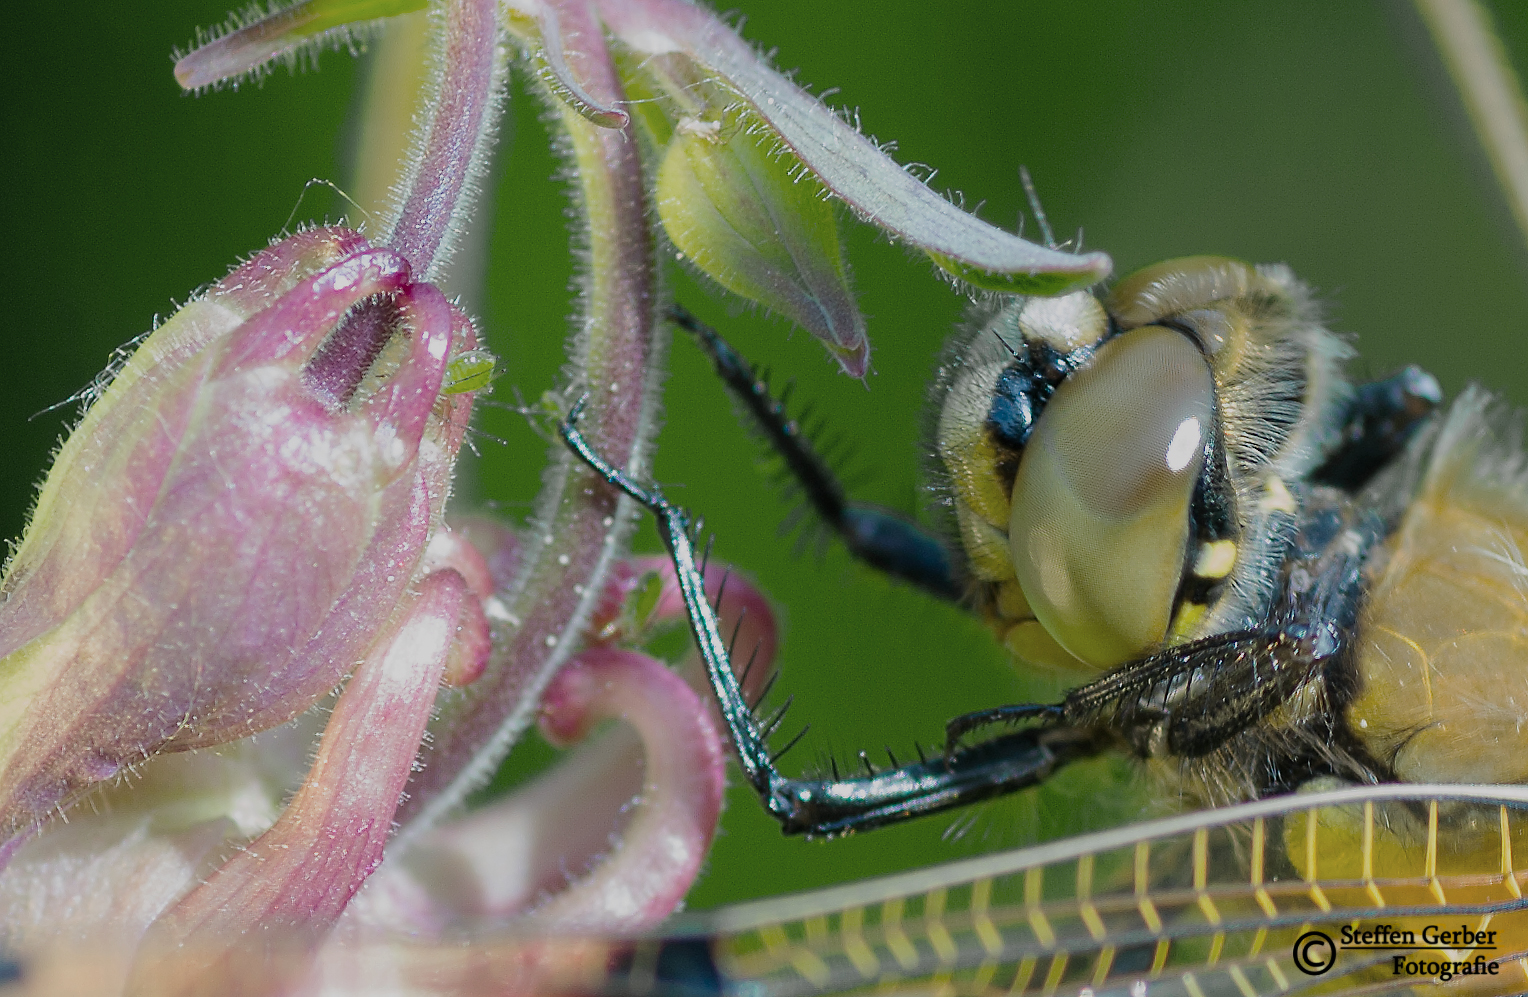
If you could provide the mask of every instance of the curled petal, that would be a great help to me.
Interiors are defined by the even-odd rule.
[[[469,595],[463,602],[459,616],[457,635],[445,669],[444,684],[451,687],[466,686],[484,674],[492,650],[490,628],[485,611],[485,601],[494,597],[495,584],[488,565],[479,551],[462,534],[444,527],[435,533],[427,547],[421,569],[428,574],[447,569],[456,571],[465,581]]]
[[[534,925],[566,932],[631,932],[655,925],[678,905],[700,869],[719,816],[724,786],[725,747],[704,703],[689,686],[660,662],[638,652],[597,646],[584,651],[558,674],[544,697],[543,729],[555,737],[576,740],[602,719],[619,718],[630,724],[583,748],[531,785],[462,820],[434,830],[408,852],[405,863],[431,889],[439,905],[458,919],[500,921],[533,908]]]
[[[144,946],[150,957],[138,964],[136,993],[163,993],[151,956],[156,950],[190,949],[205,957],[204,976],[176,968],[187,993],[216,992],[208,983],[222,978],[223,957],[248,941],[246,936],[254,929],[300,928],[316,945],[380,861],[402,788],[412,767],[467,592],[462,576],[446,569],[428,577],[387,640],[380,641],[355,674],[337,702],[306,781],[275,825],[219,868],[154,924]]]
[[[704,703],[692,689],[662,664],[640,653],[611,648],[590,648],[560,673],[544,695],[545,716],[542,728],[570,734],[587,728],[600,717],[617,717],[631,724],[642,738],[644,769],[639,808],[620,838],[619,849],[588,876],[534,911],[536,923],[567,932],[634,931],[652,927],[676,909],[698,874],[716,829],[725,787],[725,747]]]
[[[463,576],[472,597],[464,601],[458,624],[458,632],[443,680],[448,687],[458,688],[470,685],[485,674],[492,656],[492,621],[504,622],[506,611],[499,594],[510,587],[520,563],[521,538],[514,530],[495,520],[481,517],[455,518],[431,538],[420,570],[430,572],[450,568]]]
[[[179,84],[188,90],[206,87],[259,70],[271,60],[291,55],[305,46],[345,43],[350,37],[347,29],[353,24],[424,9],[426,0],[305,0],[254,18],[234,16],[223,30],[203,33],[203,37],[192,51],[177,60],[174,73]]]
[[[482,602],[474,597],[464,601],[458,621],[456,639],[453,645],[443,679],[445,685],[456,688],[468,685],[480,679],[486,670],[492,651],[491,631],[483,610]]]

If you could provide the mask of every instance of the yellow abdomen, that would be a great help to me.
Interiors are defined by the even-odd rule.
[[[1439,432],[1420,489],[1372,573],[1369,597],[1361,617],[1357,666],[1363,686],[1347,713],[1348,728],[1401,780],[1410,782],[1528,783],[1528,571],[1522,551],[1528,548],[1528,486],[1517,441],[1504,441],[1498,427],[1508,414],[1475,389],[1457,401]]]

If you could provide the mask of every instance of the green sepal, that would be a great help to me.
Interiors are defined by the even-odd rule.
[[[824,341],[843,367],[856,377],[863,374],[867,356],[863,323],[851,289],[834,207],[811,173],[780,145],[776,133],[750,114],[737,110],[719,119],[684,118],[675,124],[658,172],[655,206],[672,243],[690,262],[725,288],[789,318]]]

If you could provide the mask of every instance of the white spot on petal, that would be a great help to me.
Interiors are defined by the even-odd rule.
[[[651,29],[622,32],[621,39],[635,50],[646,54],[657,55],[683,51],[682,47],[667,34]]]
[[[519,626],[521,621],[518,617],[511,613],[501,599],[496,596],[491,596],[483,601],[484,614],[491,620],[506,623],[512,626]]]
[[[420,667],[442,655],[455,632],[455,622],[432,615],[422,615],[407,622],[387,650],[378,684],[377,695],[384,698],[394,698],[412,694]]]

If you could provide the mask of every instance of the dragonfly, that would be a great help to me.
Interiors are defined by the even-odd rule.
[[[728,912],[697,923],[694,936],[635,947],[621,960],[621,986],[636,990],[705,982],[727,992],[815,992],[896,986],[919,992],[1265,992],[1405,989],[1436,982],[1488,992],[1515,993],[1523,989],[1520,878],[1511,856],[1519,806],[1515,788],[1474,792],[1442,784],[1332,789],[1318,779],[1296,798],[1278,798],[1182,817],[1187,824],[1147,826],[1002,858],[990,879],[979,863]],[[881,794],[837,824],[805,804],[845,780],[758,779],[745,770],[788,829],[835,833],[946,805],[914,787],[902,802]],[[1042,633],[1065,653],[1117,666],[1120,650],[1085,646],[1087,633],[1065,635],[1065,614],[1052,609]],[[1409,419],[1399,419],[1394,448],[1366,469],[1322,467],[1316,473],[1355,491],[1406,448]],[[1403,400],[1389,415],[1415,408],[1420,422],[1438,398],[1414,376],[1389,384]],[[1499,553],[1507,571],[1483,597],[1512,599],[1521,560],[1507,529]],[[1508,957],[1483,974],[1454,942],[1486,936]],[[1395,524],[1348,535],[1360,565],[1394,533]],[[1331,618],[1338,633],[1351,628],[1374,575],[1359,569],[1349,619]],[[1440,944],[1410,958],[1379,942],[1430,936]],[[998,920],[1021,926],[1009,937],[989,932],[993,891],[1008,891]],[[1180,637],[1194,634],[1177,586],[1167,624]],[[957,735],[996,719],[1039,718],[1046,714],[1003,712],[956,723]],[[1062,943],[1050,922],[1069,911],[1081,945]],[[1009,619],[1033,622],[1038,583],[1021,586],[1025,604]],[[674,512],[660,496],[628,487],[662,517]],[[1018,780],[1043,779],[1056,760],[1053,751]],[[1235,896],[1250,900],[1245,921],[1221,909]],[[1134,914],[1106,921],[1095,899],[1106,895],[1105,908]],[[1284,901],[1274,901],[1267,877],[1274,866]],[[949,771],[965,759],[954,746],[941,761]],[[1195,790],[1208,803],[1217,789],[1212,776]],[[1076,720],[1085,711],[1060,709],[1048,718]],[[1226,538],[1202,530],[1195,536],[1209,546]],[[755,770],[767,770],[768,755],[754,751]],[[1357,455],[1322,450],[1340,465]],[[1508,645],[1523,626],[1518,619],[1504,632]],[[1479,754],[1466,738],[1453,751]],[[1208,571],[1194,576],[1201,582],[1226,577]],[[1457,930],[1425,923],[1458,919]],[[1494,827],[1493,848],[1478,835]],[[906,777],[926,775],[892,763]],[[970,799],[957,787],[948,802]],[[971,507],[971,488],[956,498]]]
[[[960,711],[1006,701],[993,695],[990,688],[976,695],[966,694],[963,701],[953,702],[960,694],[952,692],[943,675],[957,676],[965,670],[967,658],[972,661],[969,670],[978,673],[984,668],[997,673],[1007,664],[995,660],[1001,652],[994,651],[990,656],[992,662],[971,655],[967,645],[978,642],[973,638],[957,652],[952,652],[948,663],[937,657],[940,647],[933,641],[919,645],[916,652],[903,655],[899,663],[906,668],[864,664],[863,659],[846,657],[851,653],[859,654],[860,641],[857,636],[839,636],[847,631],[854,634],[864,631],[864,643],[874,648],[863,653],[871,659],[889,660],[897,656],[896,640],[875,644],[883,619],[875,614],[889,611],[907,616],[920,612],[917,600],[901,592],[885,595],[888,586],[844,585],[844,589],[869,590],[870,594],[837,610],[839,590],[832,590],[834,612],[827,612],[817,604],[829,600],[812,597],[825,595],[826,591],[810,578],[811,573],[798,565],[791,567],[783,551],[778,554],[768,548],[789,546],[774,539],[770,530],[759,531],[762,539],[753,543],[748,556],[740,558],[735,552],[739,544],[748,542],[748,538],[739,536],[742,530],[729,524],[719,538],[722,551],[749,570],[761,573],[770,587],[781,586],[781,592],[795,592],[781,600],[792,609],[792,660],[797,663],[788,667],[779,686],[782,691],[796,693],[796,709],[814,724],[814,733],[796,751],[796,756],[786,768],[793,773],[810,768],[814,758],[801,758],[814,751],[826,732],[837,740],[839,749],[848,749],[851,765],[855,765],[851,751],[861,747],[875,749],[886,739],[901,759],[906,760],[909,754],[903,751],[914,736],[923,737],[926,744],[931,733],[940,729],[933,725]],[[1173,213],[1191,210],[1190,198],[1185,194],[1173,201],[1173,212],[1155,209],[1158,197],[1155,186],[1132,192],[1126,200],[1123,178],[1111,204],[1133,205],[1137,193],[1149,207],[1133,207],[1125,214],[1132,223],[1144,217],[1148,220],[1146,236],[1127,230],[1122,237],[1119,230],[1127,227],[1118,223],[1113,231],[1105,228],[1110,222],[1106,215],[1102,222],[1090,216],[1078,219],[1088,221],[1089,245],[1100,244],[1119,255],[1148,260],[1166,251],[1194,250],[1203,243],[1219,248],[1228,246],[1244,251],[1261,253],[1266,258],[1291,260],[1303,275],[1307,268],[1322,269],[1319,276],[1310,278],[1323,294],[1338,302],[1344,311],[1340,313],[1343,331],[1362,330],[1364,357],[1372,357],[1376,368],[1382,372],[1395,369],[1394,365],[1414,358],[1423,359],[1453,390],[1462,384],[1466,376],[1481,376],[1496,384],[1502,384],[1506,365],[1485,363],[1493,370],[1486,373],[1474,359],[1467,361],[1459,350],[1428,350],[1423,346],[1395,346],[1397,339],[1404,335],[1405,323],[1367,318],[1368,300],[1360,301],[1360,295],[1381,296],[1396,302],[1404,293],[1395,287],[1380,293],[1367,283],[1370,275],[1381,269],[1378,264],[1362,264],[1362,276],[1344,271],[1330,262],[1327,249],[1318,248],[1313,251],[1287,234],[1288,225],[1273,233],[1257,230],[1258,234],[1245,237],[1258,248],[1249,250],[1239,241],[1233,224],[1213,228],[1206,239],[1199,234],[1209,224],[1190,212],[1190,225],[1194,226],[1192,238],[1177,234],[1172,217]],[[948,329],[951,315],[929,317],[919,313],[920,324],[906,330],[899,311],[901,300],[892,306],[883,292],[880,300],[871,302],[867,310],[878,317],[876,327],[886,339],[879,342],[885,374],[874,381],[864,412],[853,415],[836,414],[837,428],[848,426],[855,431],[862,452],[869,451],[877,456],[884,452],[894,452],[893,447],[902,446],[903,455],[893,458],[898,462],[891,475],[898,475],[916,462],[908,440],[916,432],[916,426],[899,422],[887,423],[881,397],[896,386],[890,383],[900,375],[894,368],[899,364],[921,368],[905,379],[927,381],[922,355],[898,356],[894,351],[907,352],[906,341],[912,340],[915,347],[926,342],[925,351],[931,353]],[[686,490],[682,492],[669,491],[672,498],[681,499],[712,522],[727,523],[729,496],[718,494],[720,488],[705,493],[706,481],[714,476],[729,481],[746,471],[746,462],[727,463],[721,475],[713,475],[711,461],[728,459],[727,449],[741,449],[724,437],[720,441],[687,428],[685,423],[697,420],[691,408],[675,408],[667,432],[685,434],[666,444],[659,456],[661,479],[669,482],[686,481]],[[781,868],[780,878],[794,887],[808,878],[797,872],[796,855],[800,850],[800,865],[812,867],[823,879],[832,874],[833,847],[789,850],[784,842],[776,846],[769,840],[773,827],[753,831],[746,822],[763,825],[752,813],[739,813],[740,807],[734,804],[729,819],[743,827],[733,835],[748,834],[748,848],[769,849],[767,859],[752,859],[737,841],[721,841],[719,862],[728,861],[727,872],[716,876],[752,874],[752,869],[739,867]],[[1082,193],[1074,193],[1069,178],[1058,180],[1053,166],[1050,177],[1041,176],[1048,203],[1053,198],[1086,202],[1090,185],[1087,181],[1077,184]],[[945,822],[935,821],[936,826],[916,838],[910,834],[895,839],[909,852],[916,850],[927,862],[928,856],[941,854],[937,836]],[[1008,832],[1005,824],[1009,815],[1008,808],[995,808],[992,816],[984,816],[980,832],[1000,841],[1024,838],[1025,830]],[[855,716],[845,721],[852,733],[846,734],[822,715],[833,707],[821,707],[822,702],[832,704],[852,702],[856,704]],[[877,495],[882,501],[897,501],[912,492],[912,485],[903,485],[903,477],[893,477],[890,484],[879,488]],[[778,367],[783,363],[772,345],[750,345],[750,351],[761,351],[764,360]],[[1301,180],[1299,197],[1320,197],[1322,187],[1318,184]],[[1229,213],[1233,210],[1213,197],[1213,190],[1207,194],[1206,213],[1217,212]],[[900,639],[912,628],[902,619],[885,620],[886,629],[895,631]],[[705,460],[683,459],[673,456],[683,452],[686,447],[704,447]],[[845,845],[856,859],[872,846],[865,838]],[[1116,162],[1108,157],[1108,143],[1087,146],[1101,162]],[[845,658],[829,657],[826,649],[834,646],[829,634],[840,644],[856,645],[844,650]],[[938,699],[941,705],[925,707],[923,713],[915,713],[916,701],[926,691],[929,699]],[[941,616],[934,617],[934,611],[918,616],[919,623],[930,618],[936,626],[953,614],[940,609]],[[943,670],[937,682],[920,670],[937,661]],[[1253,171],[1256,198],[1261,198],[1265,189],[1264,174]],[[850,570],[840,567],[842,559],[835,553],[829,563],[829,570],[847,576]],[[1330,219],[1343,216],[1331,205],[1315,210],[1316,215]],[[746,889],[755,893],[762,892],[767,875],[758,875]],[[734,507],[745,506],[757,511],[762,504],[755,498],[748,502],[736,501]],[[1287,202],[1279,200],[1274,216],[1294,210]],[[1115,149],[1121,163],[1129,161],[1129,146]],[[864,394],[856,385],[843,392],[858,401]],[[897,688],[917,690],[914,695],[895,698]],[[1000,200],[1000,207],[987,209],[988,215],[1002,215],[1006,207]],[[702,883],[710,903],[722,890],[712,890]],[[903,394],[897,403],[911,410],[913,403]],[[992,179],[984,193],[990,193],[994,184],[1001,190],[1002,179]],[[814,395],[827,394],[829,389],[814,386],[808,390]],[[1013,156],[1011,149],[1007,166],[1007,177],[1011,181]],[[1290,192],[1275,185],[1268,189],[1281,196]],[[852,86],[858,80],[850,78],[850,93],[857,96],[861,93]],[[861,596],[858,590],[843,595],[846,600]],[[959,853],[964,846],[958,845],[942,853]],[[1448,357],[1459,359],[1459,365],[1450,369]],[[711,410],[705,413],[712,419],[719,418],[719,411]],[[884,758],[877,749],[875,764],[880,765]],[[1473,331],[1468,338],[1472,352],[1475,341]],[[835,685],[829,685],[834,679],[826,674],[841,676]],[[1149,183],[1155,179],[1155,173],[1142,179]],[[676,398],[675,406],[691,404]],[[1122,238],[1131,248],[1120,249]],[[1070,798],[1081,799],[1081,793],[1073,792]],[[877,278],[870,276],[864,281],[869,285]],[[733,511],[733,524],[737,523],[739,514]],[[1310,255],[1319,256],[1320,260],[1306,260]],[[964,679],[952,676],[950,684]],[[1175,131],[1174,141],[1184,141]],[[1387,264],[1385,274],[1394,274]],[[1235,183],[1235,178],[1227,178],[1226,183]],[[792,58],[788,45],[784,53]],[[799,575],[801,579],[792,581],[792,575]],[[681,347],[675,355],[687,352]],[[778,566],[775,557],[786,566]],[[917,845],[905,844],[916,839]],[[1254,190],[1246,196],[1254,198]],[[1063,235],[1071,235],[1070,227]],[[1225,144],[1232,144],[1228,135]],[[1318,224],[1311,231],[1321,230]],[[1122,177],[1126,168],[1120,166]],[[862,420],[849,424],[850,419]],[[1026,117],[1024,127],[1030,127]],[[1454,191],[1457,185],[1448,185]],[[1466,338],[1461,332],[1460,341]]]
[[[1492,447],[1490,419],[1501,417],[1477,390],[1437,416],[1438,384],[1416,368],[1354,388],[1341,379],[1342,349],[1316,321],[1303,288],[1285,268],[1193,257],[1127,276],[1106,295],[1020,300],[980,313],[942,366],[936,446],[963,550],[949,553],[910,522],[850,501],[763,382],[722,338],[679,311],[819,513],[864,561],[942,598],[964,593],[1022,660],[1045,656],[1098,676],[1055,704],[1002,707],[954,719],[942,757],[846,777],[788,778],[736,676],[698,567],[686,512],[602,460],[577,432],[578,404],[563,424],[563,439],[601,475],[656,514],[746,780],[787,832],[829,836],[877,827],[1038,784],[1071,761],[1113,748],[1138,755],[1188,799],[1211,805],[1274,795],[1252,811],[1228,809],[1065,846],[1060,859],[1030,852],[1000,860],[992,877],[965,867],[878,884],[862,905],[843,893],[796,903],[820,912],[780,924],[780,905],[690,943],[671,940],[632,955],[634,971],[662,993],[694,976],[724,992],[730,975],[750,986],[781,972],[780,993],[918,981],[963,992],[1061,992],[1059,988],[1170,992],[1285,992],[1299,988],[1285,963],[1312,977],[1346,960],[1342,975],[1394,986],[1501,974],[1498,937],[1521,972],[1511,919],[1521,908],[1511,793],[1496,797],[1495,820],[1455,789],[1373,785],[1385,781],[1519,782],[1511,712],[1515,635],[1523,630],[1522,490],[1510,442]],[[1023,939],[1010,945],[986,918],[999,883],[999,906]],[[903,934],[909,904],[927,929],[928,959]],[[1035,725],[964,746],[973,730],[1025,720]],[[1075,909],[1045,911],[1047,869]],[[1480,672],[1510,688],[1500,704],[1479,701]],[[1087,941],[1063,942],[1050,924],[1069,917]],[[884,959],[866,942],[865,907],[872,906]],[[960,915],[945,922],[952,887]]]

